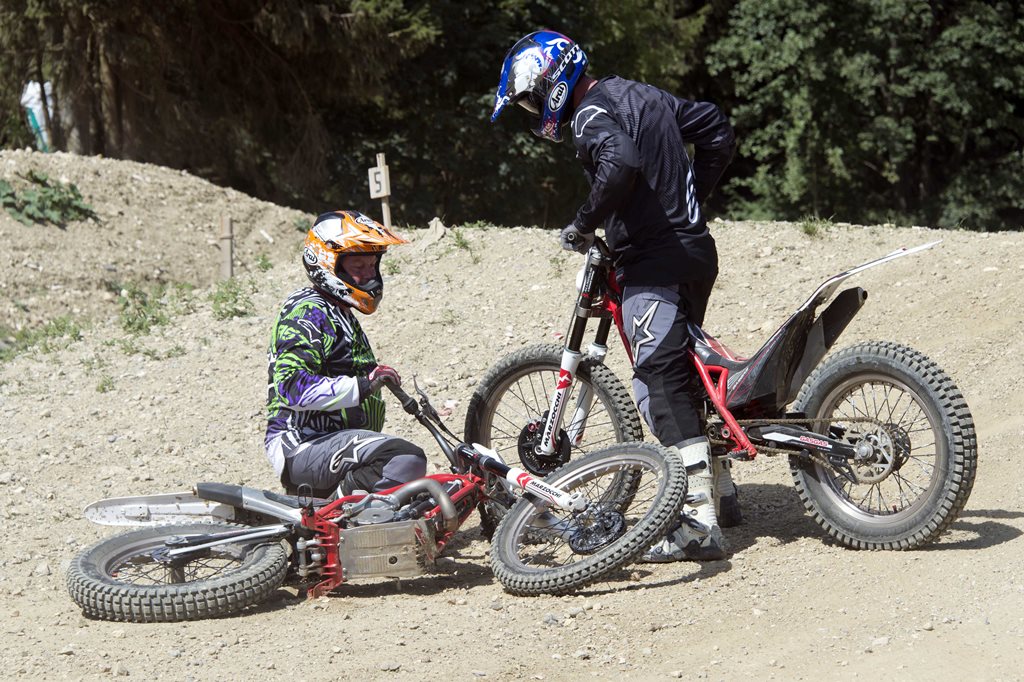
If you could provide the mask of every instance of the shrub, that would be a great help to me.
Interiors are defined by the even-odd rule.
[[[219,283],[210,297],[213,307],[213,312],[215,319],[221,320],[252,315],[255,311],[255,307],[250,295],[256,290],[252,282],[244,283],[237,278],[232,277]]]
[[[68,222],[97,217],[94,211],[84,200],[78,189],[74,184],[51,181],[47,175],[30,170],[27,175],[20,176],[29,182],[29,187],[18,192],[10,183],[0,179],[0,204],[12,217],[26,225],[50,223],[64,228]]]

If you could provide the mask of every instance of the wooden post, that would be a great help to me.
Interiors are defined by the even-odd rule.
[[[233,275],[233,220],[229,217],[222,217],[221,224],[220,247],[221,253],[220,280],[225,280],[230,279]]]

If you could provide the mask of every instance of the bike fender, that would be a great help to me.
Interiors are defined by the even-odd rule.
[[[126,526],[148,526],[178,523],[196,523],[206,521],[229,521],[235,519],[235,511],[231,506],[217,502],[199,498],[190,491],[105,499],[89,504],[84,510],[84,515],[89,521],[101,525]]]

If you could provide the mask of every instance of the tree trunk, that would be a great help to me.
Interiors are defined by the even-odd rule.
[[[123,100],[119,80],[117,74],[111,63],[111,57],[105,36],[100,34],[96,42],[97,74],[100,93],[100,111],[106,133],[106,155],[116,158],[123,158],[124,141]]]

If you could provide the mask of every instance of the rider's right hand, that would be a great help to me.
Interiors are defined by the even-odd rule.
[[[563,228],[560,234],[560,242],[563,249],[580,253],[586,253],[593,244],[596,236],[592,233],[583,233],[574,222]]]

